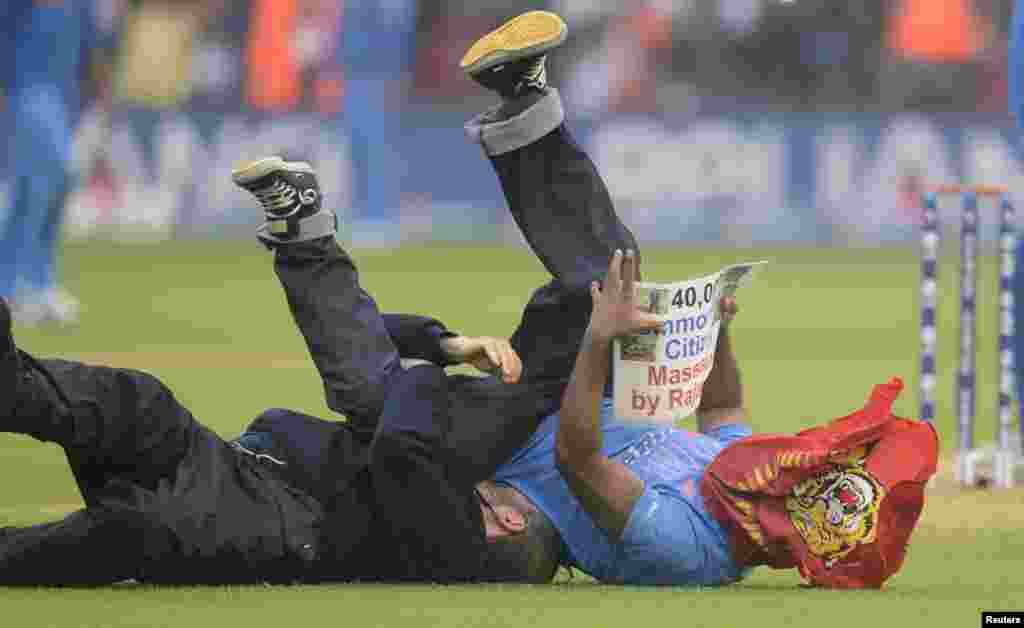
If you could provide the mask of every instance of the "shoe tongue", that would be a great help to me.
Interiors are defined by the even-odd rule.
[[[524,74],[524,78],[533,81],[544,78],[546,74],[546,56],[542,55],[534,60],[527,68]]]

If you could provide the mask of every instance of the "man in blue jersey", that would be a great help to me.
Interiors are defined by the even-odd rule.
[[[71,322],[77,318],[78,302],[60,286],[56,276],[56,253],[64,211],[64,202],[69,189],[72,134],[80,108],[80,85],[86,64],[86,54],[99,44],[90,3],[59,0],[7,0],[0,9],[0,54],[4,60],[0,85],[6,125],[10,128],[10,198],[0,235],[0,295],[12,300],[15,315],[22,323],[36,323],[48,320]]]
[[[592,283],[593,311],[558,417],[548,420],[524,451],[498,473],[497,482],[533,503],[554,522],[565,544],[564,562],[609,583],[641,585],[722,585],[740,580],[753,566],[766,565],[781,569],[795,568],[812,585],[834,588],[879,588],[903,566],[910,537],[924,507],[924,487],[937,468],[938,436],[930,423],[895,417],[890,410],[903,385],[898,378],[876,387],[864,408],[794,436],[777,434],[751,436],[728,331],[736,303],[722,301],[722,338],[697,416],[702,435],[670,427],[631,427],[615,422],[603,389],[609,375],[608,354],[613,338],[658,328],[661,322],[635,302],[636,258],[632,250],[615,252],[603,284]]]
[[[701,434],[667,426],[649,426],[615,420],[611,401],[603,392],[609,374],[608,353],[613,337],[659,327],[660,320],[637,309],[631,300],[621,300],[621,294],[631,294],[637,266],[634,251],[616,254],[603,288],[593,287],[595,307],[560,413],[547,419],[527,446],[496,474],[496,485],[514,488],[547,515],[558,529],[565,544],[564,564],[578,568],[604,582],[639,585],[723,585],[740,579],[745,571],[732,556],[728,536],[719,522],[705,509],[699,487],[706,468],[726,445],[751,434],[743,407],[739,375],[727,328],[736,312],[735,299],[722,300],[723,325],[711,372],[696,416]]]

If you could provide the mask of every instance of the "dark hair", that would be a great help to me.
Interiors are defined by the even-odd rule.
[[[562,554],[562,542],[558,532],[549,518],[537,510],[532,509],[523,513],[526,523],[525,531],[496,539],[488,543],[487,569],[485,579],[492,582],[515,582],[541,584],[550,582],[556,574]]]

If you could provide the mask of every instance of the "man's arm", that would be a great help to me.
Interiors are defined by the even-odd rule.
[[[600,529],[614,542],[620,539],[636,502],[644,491],[644,482],[628,468],[603,454],[600,409],[607,374],[610,339],[596,337],[587,331],[569,385],[563,398],[559,431],[556,438],[556,458],[559,469],[571,490]]]
[[[722,424],[748,423],[748,414],[743,405],[743,394],[737,361],[733,350],[730,329],[731,321],[737,312],[735,298],[726,298],[720,304],[723,320],[713,363],[713,367],[704,385],[702,397],[696,413],[699,429],[703,433],[707,433]]]
[[[632,251],[627,251],[625,257],[617,250],[611,262],[603,292],[595,285],[591,288],[594,310],[563,399],[559,431],[556,437],[556,459],[559,469],[571,490],[597,525],[613,542],[620,540],[634,506],[644,491],[644,482],[627,467],[603,454],[600,410],[605,381],[608,375],[610,349],[613,337],[661,327],[659,318],[640,310],[633,301],[636,259]]]
[[[399,314],[382,314],[388,332],[401,358],[424,360],[442,366],[467,363],[481,371],[501,376],[505,382],[512,383],[518,381],[522,371],[522,362],[507,340],[483,336],[479,337],[464,336],[449,331],[443,323],[436,319],[417,315]]]
[[[417,315],[403,314],[381,314],[388,332],[402,358],[420,359],[442,366],[457,364],[443,347],[444,341],[458,335],[446,328],[442,322],[432,318]]]

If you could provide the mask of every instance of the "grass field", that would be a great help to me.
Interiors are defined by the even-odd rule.
[[[931,494],[904,568],[883,592],[837,592],[801,590],[796,574],[758,571],[743,585],[716,590],[615,588],[596,585],[579,576],[552,586],[403,587],[359,586],[158,589],[126,586],[95,590],[0,590],[0,626],[260,626],[299,625],[372,626],[742,626],[965,626],[978,625],[981,609],[1024,610],[1024,493],[1020,491],[962,491],[953,487],[945,467]],[[85,303],[80,327],[71,331],[17,329],[19,343],[32,353],[146,369],[163,378],[198,418],[221,433],[231,436],[262,409],[280,405],[328,417],[318,378],[293,327],[267,253],[253,241],[132,246],[100,244],[70,246],[63,255],[66,281]],[[743,294],[734,336],[757,431],[794,431],[859,408],[872,386],[895,375],[905,378],[908,387],[896,409],[914,417],[917,343],[917,258],[911,250],[849,251],[782,249],[778,250],[646,250],[645,278],[666,280],[710,272],[734,260],[767,259],[771,264]],[[355,252],[366,285],[384,310],[432,313],[465,334],[510,334],[531,289],[545,279],[544,271],[526,250],[437,247]],[[59,449],[4,434],[0,438],[0,525],[45,520],[78,505],[78,496]],[[994,266],[985,259],[980,317],[980,438],[991,436],[995,401]],[[951,418],[956,312],[952,263],[945,266],[940,354],[941,431],[947,457],[956,435]]]

